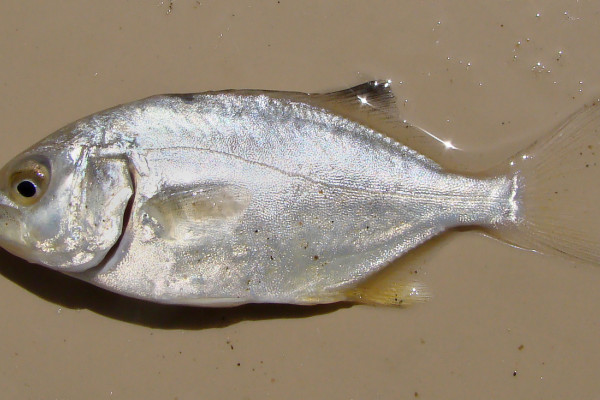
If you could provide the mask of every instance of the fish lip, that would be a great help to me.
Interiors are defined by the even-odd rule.
[[[25,239],[23,235],[22,216],[22,212],[17,208],[11,205],[12,201],[8,200],[8,203],[3,201],[5,197],[0,195],[0,222],[3,222],[2,230],[0,234],[0,247],[1,247],[10,253],[29,262],[35,262],[27,257],[27,253],[22,250],[27,247]],[[7,234],[12,230],[13,230],[12,234]]]

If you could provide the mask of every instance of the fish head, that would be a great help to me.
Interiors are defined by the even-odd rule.
[[[76,137],[72,134],[59,131],[14,158],[0,170],[0,246],[11,253],[30,262],[43,265],[64,272],[79,272],[99,265],[122,235],[126,210],[133,193],[131,176],[125,159],[98,156],[98,146]]]

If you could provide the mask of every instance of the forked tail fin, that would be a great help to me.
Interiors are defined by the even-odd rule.
[[[539,140],[527,149],[511,159],[510,164],[517,177],[517,191],[515,199],[519,210],[519,216],[516,227],[499,232],[501,237],[518,246],[546,252],[556,252],[565,254],[600,265],[600,104],[594,103],[571,116],[550,135]]]

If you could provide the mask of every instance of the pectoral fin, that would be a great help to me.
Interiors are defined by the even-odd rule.
[[[157,233],[163,237],[180,240],[193,240],[199,237],[213,234],[224,229],[230,229],[245,211],[250,203],[251,195],[248,190],[237,186],[222,184],[215,184],[196,188],[181,188],[163,192],[150,199],[145,207],[147,213],[157,224]]]

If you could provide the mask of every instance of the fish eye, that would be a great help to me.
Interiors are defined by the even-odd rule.
[[[24,180],[19,183],[18,183],[16,188],[20,195],[26,198],[34,197],[37,191],[37,187],[34,182],[32,182],[29,180]]]
[[[34,160],[28,160],[16,167],[10,178],[11,198],[19,204],[27,206],[35,204],[43,195],[47,189],[50,178],[48,168],[44,165]]]

